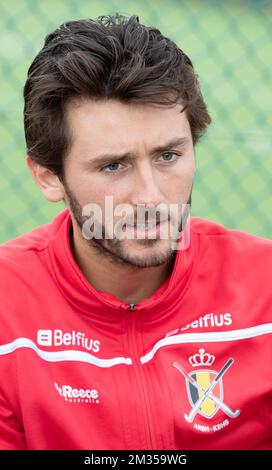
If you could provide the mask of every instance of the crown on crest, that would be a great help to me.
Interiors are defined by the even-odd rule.
[[[199,348],[199,354],[196,354],[190,357],[189,360],[190,364],[194,367],[199,366],[208,366],[212,365],[215,360],[215,356],[205,352],[205,349],[201,348],[200,350]]]

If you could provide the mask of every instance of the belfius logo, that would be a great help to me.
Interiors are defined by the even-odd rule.
[[[85,333],[80,332],[73,330],[70,332],[64,332],[58,328],[53,330],[38,330],[37,335],[37,343],[42,346],[78,346],[88,350],[88,351],[99,352],[100,346],[100,341],[96,339],[91,339],[86,337]]]

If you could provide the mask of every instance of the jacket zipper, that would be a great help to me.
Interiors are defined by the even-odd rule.
[[[130,312],[134,312],[135,310],[136,304],[132,304],[134,303],[130,304],[129,303],[129,307],[128,311]]]
[[[138,386],[141,390],[143,407],[144,412],[143,413],[145,427],[149,449],[154,449],[152,441],[151,422],[150,424],[149,413],[150,413],[148,409],[147,402],[148,398],[145,392],[146,388],[144,384],[145,383],[145,379],[142,368],[142,365],[139,360],[139,356],[136,345],[134,348],[134,343],[135,335],[134,330],[135,318],[131,318],[130,324],[133,350],[134,359],[134,363],[136,375]],[[129,304],[128,312],[136,312],[137,304]]]

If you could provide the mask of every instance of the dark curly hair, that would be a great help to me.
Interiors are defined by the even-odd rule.
[[[24,121],[27,152],[31,159],[54,172],[60,178],[63,174],[63,162],[71,144],[68,128],[65,118],[65,106],[71,97],[86,97],[97,100],[114,99],[124,103],[137,102],[171,107],[180,102],[186,111],[191,130],[193,143],[195,145],[210,123],[211,119],[202,96],[199,85],[191,60],[176,44],[162,34],[158,29],[140,24],[138,16],[134,15],[128,18],[117,13],[113,16],[100,16],[96,19],[86,19],[64,23],[46,37],[43,47],[30,66],[24,89]]]

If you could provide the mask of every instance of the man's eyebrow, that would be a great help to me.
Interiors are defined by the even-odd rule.
[[[136,155],[128,152],[121,154],[106,154],[100,155],[89,160],[92,165],[97,166],[110,163],[115,161],[132,160],[136,159],[137,157]],[[153,156],[161,152],[163,152],[177,146],[186,145],[191,141],[188,137],[178,137],[172,139],[168,142],[159,146],[153,148],[150,152],[150,156]]]

